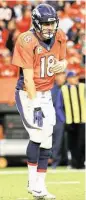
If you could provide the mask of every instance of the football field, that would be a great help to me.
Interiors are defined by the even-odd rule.
[[[57,170],[52,170],[49,167],[46,179],[46,184],[49,191],[56,195],[56,200],[85,200],[85,170],[73,170],[71,169],[69,170],[65,168],[57,168]],[[8,167],[10,168],[0,169],[0,200],[33,200],[33,199],[32,195],[28,194],[27,191],[27,168],[25,167],[17,167],[13,168]]]

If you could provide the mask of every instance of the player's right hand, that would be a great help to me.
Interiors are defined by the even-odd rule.
[[[45,117],[41,108],[42,107],[36,107],[38,108],[34,108],[34,112],[33,119],[34,125],[35,123],[38,127],[42,127],[43,125],[43,118]]]
[[[53,72],[55,74],[65,72],[65,71],[67,67],[67,62],[64,58],[64,60],[59,60],[61,61],[55,60],[55,62],[52,68],[51,67],[51,72]]]

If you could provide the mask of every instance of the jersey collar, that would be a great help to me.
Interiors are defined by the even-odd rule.
[[[44,47],[47,51],[51,51],[50,50],[52,47],[55,41],[55,37],[52,38],[50,44],[46,44],[45,42],[40,40],[40,39],[37,35],[34,29],[31,30],[34,35],[38,40],[41,46]]]

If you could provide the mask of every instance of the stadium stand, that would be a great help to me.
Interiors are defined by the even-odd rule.
[[[84,82],[85,78],[85,65],[86,47],[85,22],[86,13],[85,6],[85,1],[82,0],[78,1],[79,0],[73,1],[64,1],[66,0],[58,1],[41,1],[43,0],[35,1],[23,0],[19,1],[17,0],[11,1],[7,0],[5,1],[1,0],[0,3],[0,95],[0,140],[4,137],[3,133],[7,134],[7,138],[9,138],[10,133],[8,127],[5,126],[5,128],[3,131],[4,125],[2,124],[7,123],[7,121],[8,117],[10,121],[11,117],[15,123],[15,120],[13,119],[12,112],[14,115],[14,112],[18,118],[19,116],[17,110],[15,106],[15,101],[14,92],[17,79],[18,75],[18,71],[16,67],[17,66],[12,66],[11,63],[12,54],[15,42],[20,33],[28,30],[31,26],[31,12],[34,7],[38,4],[43,2],[48,3],[53,5],[57,11],[58,14],[60,19],[60,28],[62,28],[65,32],[67,36],[67,51],[68,69],[72,69],[72,68],[79,71],[81,81]],[[13,132],[15,135],[15,130],[18,130],[17,129],[14,125]],[[23,139],[24,130],[23,130],[20,137],[22,137]],[[20,129],[22,129],[22,122],[21,125]],[[6,114],[10,113],[10,116]],[[28,138],[26,133],[26,139]],[[19,118],[18,121],[19,123]]]

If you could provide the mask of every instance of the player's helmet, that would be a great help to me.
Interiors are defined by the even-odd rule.
[[[57,14],[54,8],[51,6],[47,4],[40,4],[33,10],[32,14],[32,18],[34,27],[36,31],[40,32],[43,37],[45,38],[45,36],[42,30],[42,27],[43,23],[48,24],[52,23],[54,24],[54,28],[53,29],[55,30],[51,31],[47,30],[46,36],[47,34],[47,39],[49,39],[53,37],[57,30],[59,21]]]

